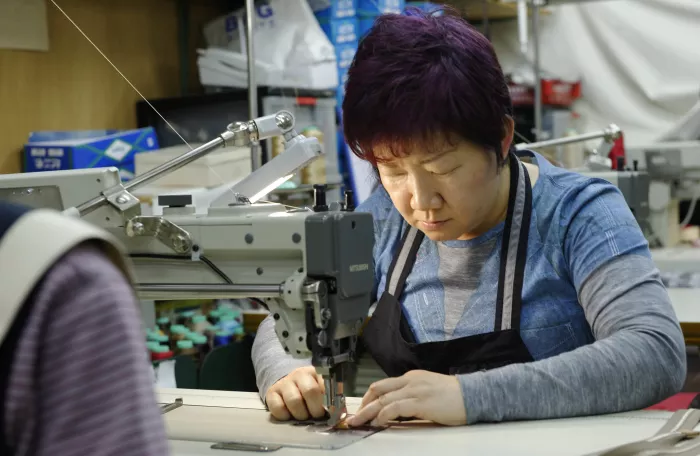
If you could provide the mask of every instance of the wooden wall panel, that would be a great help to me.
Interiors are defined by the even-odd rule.
[[[135,128],[135,103],[140,97],[55,7],[48,1],[50,52],[35,52],[0,50],[0,173],[20,172],[20,150],[31,130]],[[138,89],[147,99],[181,94],[178,30],[178,9],[176,0],[56,0],[61,7]],[[201,25],[227,10],[226,1],[190,1],[190,36],[189,57],[191,70],[189,84],[193,90],[197,89],[196,46],[202,46]]]

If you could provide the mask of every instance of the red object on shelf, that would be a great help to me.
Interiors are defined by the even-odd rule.
[[[302,106],[315,106],[317,103],[317,99],[313,97],[297,97],[296,100],[297,105]]]
[[[572,105],[574,101],[581,97],[581,81],[570,82],[559,79],[542,79],[541,83],[542,91],[542,105],[562,107],[568,107]],[[535,96],[534,91],[534,87],[509,82],[509,89],[513,105],[516,106],[527,106],[534,105]]]
[[[156,353],[152,352],[150,353],[152,362],[153,361],[158,361],[170,358],[174,356],[174,354],[171,350],[167,352],[161,353]]]
[[[534,92],[533,88],[524,85],[509,83],[509,89],[512,102],[513,106],[530,106],[534,104]]]
[[[608,157],[612,162],[611,169],[616,170],[617,168],[617,163],[618,157],[622,157],[623,161],[623,166],[626,166],[624,142],[624,137],[622,133],[619,138],[615,141],[612,148],[609,153]]]

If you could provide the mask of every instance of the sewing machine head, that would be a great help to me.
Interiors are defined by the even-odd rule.
[[[277,134],[283,135],[287,146],[286,151],[243,180],[217,192],[206,211],[196,211],[190,194],[161,196],[159,202],[164,207],[162,216],[147,215],[137,198],[128,191],[135,183],[121,184],[117,168],[46,172],[0,176],[0,197],[36,207],[48,207],[81,217],[106,229],[122,241],[133,261],[137,293],[141,298],[164,300],[199,298],[258,298],[268,307],[275,320],[275,330],[284,348],[292,357],[309,358],[326,381],[326,404],[331,415],[330,424],[335,425],[345,412],[343,389],[342,365],[354,361],[357,337],[368,314],[374,281],[372,262],[374,228],[371,214],[353,212],[350,198],[340,203],[326,204],[324,186],[315,186],[315,207],[290,210],[279,204],[253,202],[296,171],[320,155],[318,140],[297,134],[293,129],[293,117],[287,112],[233,125],[217,140],[183,155],[136,181],[139,186],[179,167],[192,156],[200,156],[222,145],[247,143]]]

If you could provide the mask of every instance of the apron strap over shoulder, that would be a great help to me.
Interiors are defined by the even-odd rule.
[[[412,269],[416,259],[418,250],[424,238],[424,233],[412,226],[407,224],[407,228],[399,244],[398,251],[395,255],[387,275],[386,292],[398,299],[402,293],[406,280]]]
[[[497,304],[494,330],[519,330],[520,322],[522,294],[526,263],[528,242],[532,208],[532,192],[530,180],[527,171],[524,166],[514,155],[510,153],[510,195],[501,246],[501,259],[497,297]]]

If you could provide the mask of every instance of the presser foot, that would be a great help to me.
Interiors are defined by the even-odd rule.
[[[327,422],[328,426],[334,427],[340,423],[345,418],[347,414],[346,402],[343,388],[344,386],[342,381],[338,381],[337,377],[331,373],[331,375],[324,375],[325,395],[325,405],[329,415]]]
[[[335,427],[341,423],[346,418],[347,414],[347,409],[344,396],[334,396],[332,404],[328,408],[329,417],[327,421],[327,425],[331,427]]]

